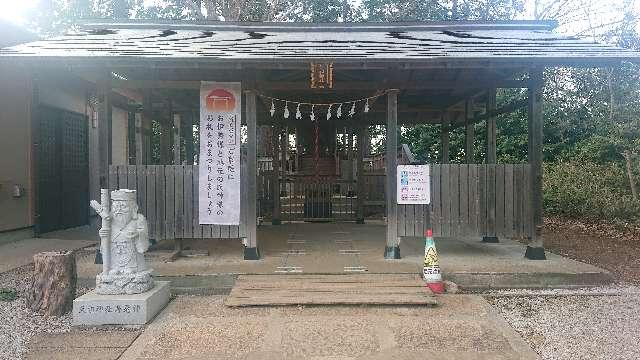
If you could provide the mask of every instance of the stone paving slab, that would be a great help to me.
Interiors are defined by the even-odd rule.
[[[34,255],[40,252],[49,251],[74,250],[89,246],[96,244],[96,241],[90,240],[73,240],[45,238],[33,238],[0,245],[0,272],[3,272],[32,263]]]
[[[65,360],[72,359],[95,360],[113,360],[118,359],[140,334],[141,330],[132,329],[124,330],[104,330],[100,329],[86,330],[79,330],[75,329],[67,333],[38,334],[33,337],[28,346],[27,352],[25,355],[25,360]]]
[[[126,360],[138,360],[162,358],[166,360],[179,359],[342,359],[346,360],[367,359],[478,359],[531,360],[539,358],[531,349],[481,297],[473,295],[446,295],[438,297],[439,307],[392,306],[281,307],[237,309],[225,307],[222,296],[199,297],[181,296],[175,299],[129,348],[120,358]]]

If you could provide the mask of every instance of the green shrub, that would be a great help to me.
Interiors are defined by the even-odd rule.
[[[640,220],[640,203],[633,200],[624,168],[617,163],[599,164],[587,161],[548,164],[544,164],[544,205],[546,214],[597,220],[619,220],[636,222]]]

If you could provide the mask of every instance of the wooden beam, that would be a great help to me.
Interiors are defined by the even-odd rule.
[[[187,165],[193,165],[194,161],[195,150],[195,146],[193,134],[193,125],[196,118],[196,114],[194,111],[190,111],[185,114],[183,125],[183,131],[185,142],[185,156]]]
[[[280,151],[280,128],[273,128],[271,144],[272,144],[271,154],[272,156],[272,165],[273,169],[272,174],[272,182],[273,186],[272,191],[273,206],[272,213],[272,225],[280,225],[281,223],[280,187],[280,174],[281,170]]]
[[[491,164],[495,164],[497,161],[497,140],[496,123],[497,119],[496,110],[496,88],[491,88],[488,92],[488,94],[486,106],[487,106],[486,113],[490,115],[487,118],[487,156],[486,163]]]
[[[357,179],[357,208],[356,223],[360,224],[364,224],[365,220],[364,207],[365,185],[364,180],[364,159],[366,147],[366,143],[368,138],[368,126],[360,126],[358,129],[357,146],[358,144],[357,155],[356,173]]]
[[[488,111],[483,114],[475,116],[471,122],[475,124],[483,121],[491,117],[506,113],[510,113],[524,107],[528,106],[528,99],[519,99],[521,100],[516,100],[492,112]],[[453,130],[460,127],[465,125],[465,123],[453,123],[448,126],[448,130]]]
[[[173,116],[173,165],[181,165],[181,123],[182,119],[181,118],[181,114],[175,113]]]
[[[257,231],[257,205],[256,207],[257,193],[257,132],[256,109],[256,92],[248,89],[245,93],[247,128],[247,181],[248,203],[246,207],[246,239],[243,239],[244,251],[244,260],[258,260],[260,256],[258,248]]]
[[[528,90],[528,160],[531,167],[531,175],[530,184],[531,204],[533,219],[532,223],[534,227],[531,238],[526,250],[525,257],[532,260],[539,260],[546,259],[543,242],[543,204],[542,181],[543,137],[543,108],[542,91],[544,82],[543,77],[543,69],[536,68],[530,71],[530,86]]]
[[[473,99],[468,99],[465,104],[465,115],[466,119],[465,130],[465,158],[467,164],[471,164],[475,163],[474,153],[475,143],[475,129],[473,121],[474,113],[473,108],[474,104]]]
[[[99,134],[98,138],[99,158],[99,181],[101,190],[109,188],[108,183],[108,174],[111,156],[111,126],[112,108],[110,98],[111,91],[110,82],[110,71],[105,71],[99,79],[97,83],[98,109],[98,130]]]
[[[259,81],[255,84],[259,92],[270,91],[295,91],[304,90],[314,94],[341,91],[368,90],[373,91],[381,89],[402,86],[404,90],[434,90],[481,89],[489,85],[505,88],[527,88],[526,80],[499,79],[486,77],[463,78],[453,81],[447,81],[443,80],[435,81],[410,80],[406,81],[349,81],[341,82],[337,81],[332,89],[310,89],[308,81],[291,81],[287,82],[275,81]],[[200,81],[168,80],[112,80],[112,87],[120,89],[195,89],[200,89]],[[238,79],[227,76],[229,80]]]
[[[441,164],[448,164],[450,160],[449,149],[449,131],[450,113],[446,112],[442,116],[442,123],[440,136],[441,150]]]
[[[142,117],[141,113],[134,113],[135,129],[135,161],[136,165],[144,165],[144,149],[143,140]]]
[[[153,119],[152,106],[153,98],[151,90],[145,90],[143,94],[142,129],[143,158],[143,164],[151,164],[152,162],[151,148],[152,132],[152,123]]]
[[[397,178],[396,174],[397,168],[397,115],[398,102],[397,97],[399,91],[394,89],[389,91],[387,95],[387,116],[386,139],[386,154],[385,158],[386,168],[386,197],[387,227],[385,257],[387,259],[399,259],[400,255],[399,240],[397,228],[397,199],[396,186]]]

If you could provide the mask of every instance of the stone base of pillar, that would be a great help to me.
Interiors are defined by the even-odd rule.
[[[482,242],[487,243],[499,243],[499,240],[497,236],[484,236],[483,235]]]
[[[356,219],[356,224],[365,224],[365,219],[363,218],[360,218]]]
[[[384,259],[399,259],[401,258],[400,254],[400,250],[399,246],[386,246],[385,249]]]
[[[272,225],[281,225],[281,223],[282,223],[280,219],[272,219]]]
[[[260,255],[259,251],[257,247],[252,247],[252,248],[244,246],[244,260],[258,260],[260,259]]]
[[[526,258],[530,260],[546,260],[546,257],[544,247],[535,247],[527,246],[525,254],[525,258]]]

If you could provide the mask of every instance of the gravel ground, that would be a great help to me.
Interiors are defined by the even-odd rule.
[[[71,313],[61,317],[45,317],[36,313],[31,312],[27,307],[25,302],[24,293],[28,286],[30,277],[33,270],[33,265],[31,264],[4,273],[0,273],[0,287],[17,289],[18,298],[11,302],[0,301],[0,359],[21,359],[26,349],[26,345],[32,336],[38,333],[61,333],[70,331],[71,327]],[[78,289],[78,292],[84,292],[88,289]]]
[[[572,290],[516,290],[496,291],[485,294],[486,298],[495,306],[510,324],[532,347],[544,360],[607,359],[621,359],[628,360],[640,358],[640,301],[640,286],[608,286],[599,288]]]

